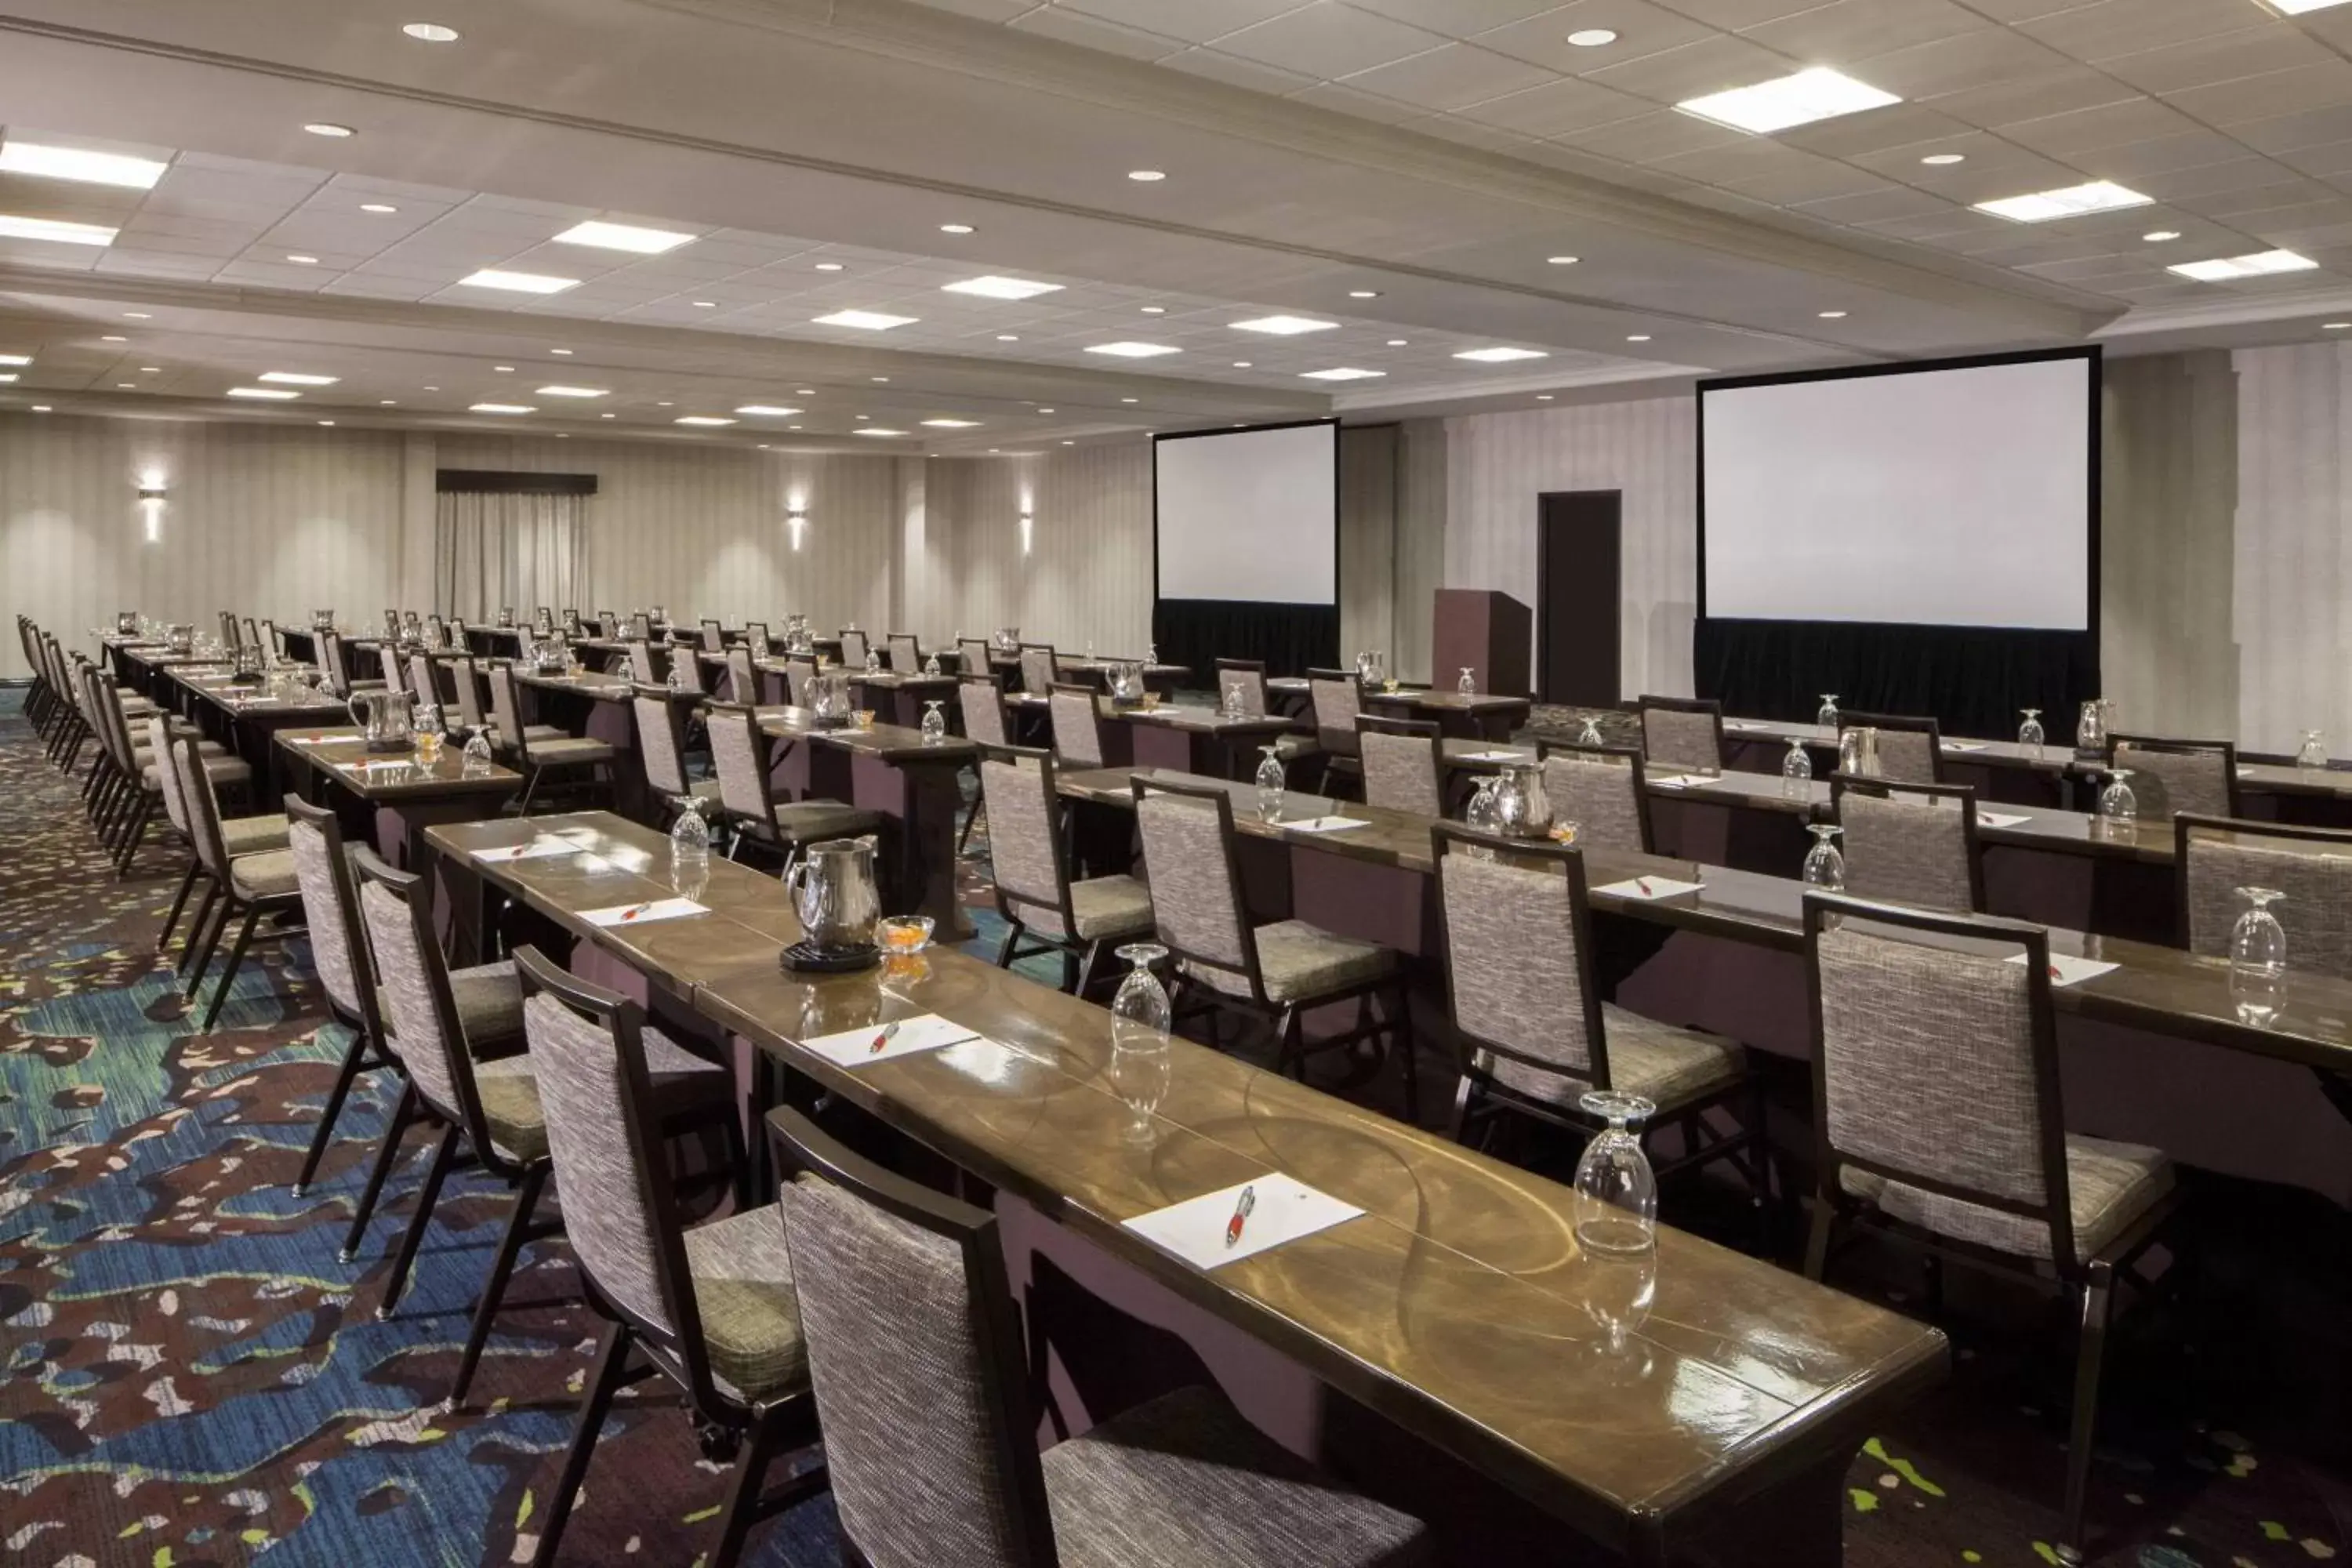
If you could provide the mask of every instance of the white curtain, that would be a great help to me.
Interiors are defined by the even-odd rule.
[[[436,536],[436,606],[476,624],[492,623],[500,608],[512,606],[522,620],[542,604],[556,611],[584,605],[588,579],[586,497],[578,495],[444,491],[438,495]]]

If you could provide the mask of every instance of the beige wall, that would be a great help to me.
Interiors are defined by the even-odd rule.
[[[2302,729],[2322,728],[2335,754],[2352,754],[2352,468],[2344,456],[2352,439],[2352,345],[2323,344],[2238,352],[2233,357],[2239,382],[2233,600],[2239,659],[2235,690],[2244,742],[2271,751],[2292,751]]]

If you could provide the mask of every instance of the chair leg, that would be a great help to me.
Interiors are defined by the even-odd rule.
[[[1395,1049],[1400,1058],[1403,1076],[1405,1118],[1409,1124],[1419,1125],[1419,1097],[1417,1047],[1412,1019],[1410,997],[1401,983],[1384,997],[1391,1011],[1391,1032]]]
[[[1007,929],[999,947],[995,960],[996,966],[1001,969],[1010,969],[1018,939],[1023,928],[1019,921],[1008,921]]]
[[[157,939],[157,952],[167,951],[170,937],[185,906],[201,869],[201,863],[192,854],[189,865]]]
[[[2082,1563],[2088,1479],[2092,1458],[2104,1348],[2112,1308],[2112,1277],[2104,1266],[2095,1266],[2091,1278],[2083,1289],[2080,1334],[2069,1446],[2063,1525],[2058,1553],[2063,1561],[2074,1565]]]
[[[598,1362],[583,1388],[578,1425],[549,1504],[532,1562],[534,1568],[550,1568],[555,1563],[562,1537],[627,1360],[632,1342],[632,1331],[617,1321],[607,1327]]]
[[[185,1000],[193,1005],[203,985],[219,941],[238,911],[238,901],[234,894],[224,892],[212,923],[205,931],[201,946],[188,973],[184,991]]]
[[[369,1044],[364,1030],[354,1028],[335,1083],[320,1112],[320,1117],[291,1191],[298,1199],[304,1196],[329,1144],[341,1112],[359,1073],[371,1064]]]
[[[448,1398],[448,1409],[462,1407],[516,1261],[530,1233],[549,1167],[541,1163],[527,1168],[515,1199],[512,1212],[482,1291]]]
[[[134,804],[126,825],[116,858],[118,879],[127,879],[131,874],[131,868],[153,816],[153,800],[142,793]]]
[[[1289,1071],[1305,1082],[1304,1053],[1301,1047],[1299,1017],[1296,1008],[1286,1006],[1280,1014],[1276,1029],[1277,1053],[1274,1069],[1277,1076]]]
[[[399,1100],[381,1138],[378,1152],[339,1256],[341,1262],[352,1262],[392,1165],[395,1163],[406,1131],[415,1117],[416,1102],[413,1085],[404,1081]]]
[[[202,934],[213,914],[215,902],[220,893],[219,886],[206,875],[205,893],[189,925],[176,973],[184,976],[192,965],[201,942]]]
[[[1465,1145],[1470,1114],[1473,1108],[1475,1089],[1474,1079],[1466,1070],[1458,1077],[1450,1134],[1454,1143]]]
[[[441,1188],[454,1162],[463,1130],[457,1123],[450,1122],[445,1128],[418,1194],[411,1220],[405,1231],[376,1312],[379,1320],[388,1320],[406,1285],[423,1235],[428,1226]]]
[[[1837,1210],[1836,1200],[1826,1189],[1817,1193],[1806,1253],[1804,1269],[1806,1278],[1816,1282],[1822,1281]]]
[[[202,1023],[200,1033],[211,1032],[247,952],[254,930],[263,911],[258,903],[248,907],[228,955],[226,968],[216,985]]]

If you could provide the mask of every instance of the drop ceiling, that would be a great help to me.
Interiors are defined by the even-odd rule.
[[[0,212],[116,227],[110,247],[0,239],[0,350],[36,355],[0,403],[270,420],[486,425],[474,402],[530,404],[534,426],[838,447],[864,422],[918,433],[851,445],[982,454],[1234,419],[1464,411],[1740,372],[2080,341],[2140,344],[2309,339],[2352,300],[2352,5],[2285,21],[2252,0],[525,0],[439,15],[431,0],[190,7],[160,0],[15,0],[0,22],[0,95],[10,139],[137,154],[169,164],[152,192],[0,174]],[[1678,113],[1675,100],[1829,64],[1906,101],[1760,137]],[[1975,201],[2109,179],[2155,198],[2147,205],[2026,226],[1972,210]],[[2315,268],[2218,286],[2179,278],[2171,263],[2293,248]],[[690,232],[694,241],[653,257],[553,242],[592,218]],[[235,405],[224,395],[270,368],[338,376],[290,405]],[[942,286],[987,273],[1059,286],[1023,301],[967,296]],[[545,296],[463,286],[484,268],[578,279]],[[1279,313],[1334,323],[1292,337],[1246,332],[1234,323]],[[817,323],[844,309],[914,318],[885,332]],[[456,44],[415,43],[399,28],[422,18],[460,27]],[[1135,360],[1087,352],[1123,341],[1179,351]],[[1455,357],[1500,345],[1541,354],[1500,364]],[[556,383],[608,391],[587,402],[536,395]],[[738,417],[719,430],[675,426],[687,416]]]

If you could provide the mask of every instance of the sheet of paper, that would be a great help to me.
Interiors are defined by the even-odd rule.
[[[1307,833],[1329,833],[1368,826],[1370,823],[1360,819],[1351,819],[1335,816],[1323,816],[1311,818],[1277,822],[1276,826],[1287,830]]]
[[[1465,754],[1464,761],[1485,763],[1526,763],[1533,760],[1529,754],[1509,750],[1491,750]]]
[[[1204,1270],[1244,1258],[1359,1217],[1365,1212],[1277,1172],[1129,1219],[1125,1226],[1155,1244]],[[1246,1189],[1253,1200],[1239,1237],[1228,1246],[1227,1238],[1236,1209]]]
[[[383,771],[412,769],[415,764],[411,760],[404,758],[339,762],[332,764],[340,771],[361,775],[366,775]]]
[[[2052,985],[2060,987],[2068,986],[2103,975],[2116,969],[2116,963],[2060,954],[2051,954],[2049,961]],[[2021,965],[2025,961],[2026,954],[2018,953],[2011,956],[2006,962]]]
[[[1987,742],[1945,740],[1942,743],[1943,749],[1949,752],[1981,752],[1988,749]]]
[[[685,898],[670,898],[583,912],[583,918],[600,927],[636,926],[669,920],[698,915],[709,912],[705,906]]]
[[[1648,776],[1645,782],[1652,785],[1671,788],[1702,787],[1715,781],[1707,775],[1694,773],[1675,773],[1672,774]]]
[[[1657,900],[1686,895],[1702,889],[1706,884],[1657,877],[1650,877],[1624,880],[1592,889],[1595,893],[1638,900]]]
[[[540,836],[521,845],[476,850],[472,853],[475,859],[487,863],[502,862],[560,856],[573,856],[585,853],[582,846],[564,838],[550,836]]]
[[[352,736],[311,735],[308,736],[282,736],[288,744],[299,747],[308,747],[356,738]]]
[[[1730,719],[1723,721],[1723,728],[1727,731],[1767,731],[1771,727],[1764,722]]]
[[[883,1023],[824,1036],[803,1042],[804,1047],[839,1065],[849,1068],[876,1063],[979,1039],[978,1032],[935,1015],[926,1014],[890,1023]]]
[[[1979,810],[1977,819],[1979,827],[2003,828],[2029,822],[2030,817],[2022,814],[2012,814]]]

